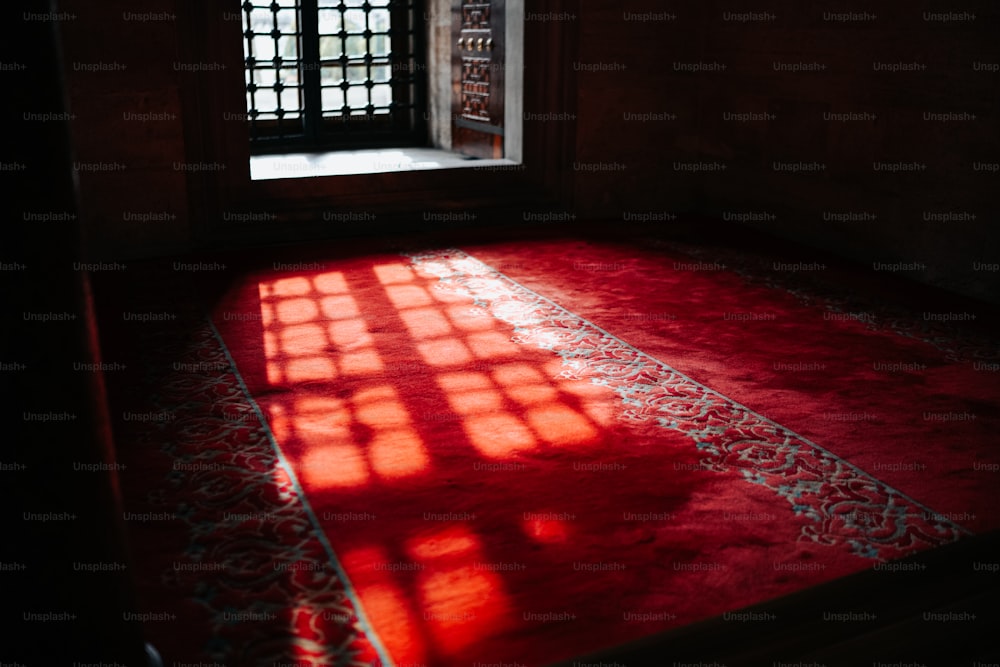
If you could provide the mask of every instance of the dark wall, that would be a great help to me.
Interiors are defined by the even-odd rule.
[[[179,59],[178,22],[173,0],[88,2],[81,0],[65,0],[60,6],[67,19],[61,21],[66,76],[73,119],[71,126],[88,244],[93,254],[103,257],[134,257],[185,248],[190,241],[190,218],[186,172],[175,167],[186,159],[181,95],[182,73],[174,68]]]
[[[982,0],[964,4],[952,17],[926,17],[929,1],[887,7],[827,7],[776,0],[744,7],[722,2],[526,2],[526,22],[566,27],[576,41],[575,56],[554,73],[528,65],[525,73],[552,79],[547,86],[573,81],[573,101],[559,109],[525,106],[526,124],[554,134],[569,130],[576,135],[573,150],[561,167],[567,171],[569,196],[561,204],[584,218],[648,219],[669,226],[672,216],[699,213],[745,224],[869,263],[905,263],[905,276],[990,300],[1000,293],[1000,233],[995,224],[1000,173],[982,169],[1000,164],[1000,47],[995,42],[1000,11]],[[135,257],[189,248],[197,237],[201,185],[220,175],[227,176],[246,165],[225,164],[228,174],[193,174],[178,167],[207,140],[181,121],[198,107],[200,91],[230,76],[226,71],[179,71],[178,64],[191,63],[186,5],[175,0],[89,3],[67,0],[62,8],[77,17],[64,23],[73,123],[83,208],[93,255]],[[874,63],[917,65],[914,71],[876,71]],[[858,13],[841,21],[833,13]]]
[[[5,117],[17,119],[1,150],[4,224],[0,278],[0,301],[4,318],[0,383],[5,398],[0,416],[7,430],[2,447],[4,489],[10,489],[14,507],[5,506],[3,523],[15,536],[2,541],[0,561],[4,563],[5,635],[1,650],[3,664],[147,664],[141,626],[136,617],[118,478],[103,376],[88,272],[81,268],[80,221],[61,65],[59,32],[69,19],[46,0],[32,0],[11,6],[0,23],[0,69]]]
[[[773,0],[767,3],[689,2],[619,4],[610,0],[588,3],[580,19],[580,70],[576,206],[590,214],[616,216],[639,212],[697,212],[748,224],[768,232],[835,251],[871,266],[873,262],[914,264],[907,276],[983,298],[1000,299],[1000,233],[997,226],[1000,150],[1000,15],[995,4],[970,1],[953,10],[939,3],[807,3]]]

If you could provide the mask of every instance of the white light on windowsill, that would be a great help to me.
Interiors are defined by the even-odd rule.
[[[251,180],[267,180],[325,176],[399,172],[477,166],[489,164],[508,164],[508,160],[470,160],[464,156],[439,149],[423,148],[345,151],[311,154],[296,154],[253,156],[251,160]]]

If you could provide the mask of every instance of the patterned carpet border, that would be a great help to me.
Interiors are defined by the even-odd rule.
[[[369,667],[389,662],[369,656],[385,653],[369,633],[347,581],[309,511],[301,491],[275,447],[218,334],[207,320],[185,340],[178,341],[176,332],[161,330],[145,341],[152,354],[147,356],[145,379],[152,396],[150,407],[174,418],[134,424],[134,444],[158,452],[164,469],[160,484],[149,489],[142,504],[148,510],[170,513],[182,524],[188,538],[173,569],[161,571],[159,584],[171,598],[195,603],[204,611],[211,640],[201,648],[202,657],[232,666],[293,663],[315,667]]]
[[[514,327],[514,341],[554,352],[561,357],[566,378],[585,379],[613,390],[622,399],[623,419],[651,423],[687,435],[704,457],[701,462],[708,471],[739,473],[746,482],[763,486],[787,501],[796,515],[810,519],[800,537],[820,544],[845,547],[859,557],[882,560],[903,557],[920,546],[931,547],[953,542],[969,531],[808,440],[695,381],[524,286],[459,249],[403,253],[417,270],[438,277],[435,288],[470,297],[477,308]]]

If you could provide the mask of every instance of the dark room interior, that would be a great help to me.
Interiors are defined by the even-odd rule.
[[[0,473],[14,496],[0,568],[11,641],[0,642],[0,666],[283,667],[771,666],[980,667],[1000,664],[1000,297],[1000,9],[982,0],[959,5],[626,0],[204,0],[29,0],[7,6],[1,73],[9,125],[0,157],[7,224],[0,247],[7,322],[0,365],[9,425]]]

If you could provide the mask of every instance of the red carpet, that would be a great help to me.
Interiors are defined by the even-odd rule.
[[[332,592],[350,611],[352,586],[371,650],[400,664],[548,663],[719,614],[1000,525],[995,477],[1000,457],[984,447],[999,425],[1000,381],[953,349],[995,361],[995,349],[942,345],[851,317],[830,318],[831,309],[681,255],[588,243],[533,242],[407,256],[380,255],[246,275],[217,306],[212,319],[303,494],[295,519],[302,534],[313,519],[335,560],[304,550],[293,573],[310,579],[309,591],[333,568],[352,584]],[[294,500],[299,491],[276,460],[263,461],[283,494]],[[301,621],[314,636],[322,600],[303,596]],[[238,388],[220,380],[216,388],[239,405]],[[261,445],[249,413],[250,452]]]

